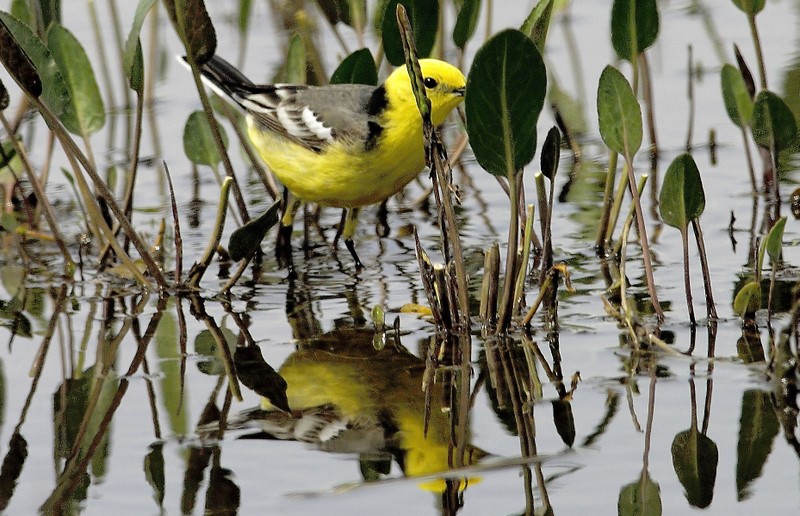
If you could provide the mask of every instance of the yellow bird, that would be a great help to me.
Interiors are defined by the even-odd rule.
[[[421,117],[412,92],[409,74],[404,66],[396,69],[381,86],[346,84],[318,86],[291,84],[257,85],[226,61],[216,56],[201,66],[202,79],[216,92],[246,112],[249,137],[264,161],[289,192],[280,230],[287,243],[295,213],[303,201],[347,209],[342,235],[358,269],[362,267],[353,243],[358,213],[362,207],[383,201],[396,193],[416,177],[425,166]],[[433,123],[438,126],[463,99],[466,82],[464,75],[455,67],[441,60],[421,59],[420,63],[427,95],[431,102]]]

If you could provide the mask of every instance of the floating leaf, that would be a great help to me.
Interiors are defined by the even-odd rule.
[[[726,110],[729,117],[734,124],[741,128],[748,127],[752,120],[754,104],[741,73],[737,68],[729,64],[724,64],[721,73],[721,87]]]
[[[743,286],[736,295],[734,299],[733,308],[735,313],[744,318],[747,316],[752,316],[761,306],[761,290],[760,285],[757,281],[752,281]]]
[[[291,412],[286,394],[287,384],[283,377],[272,368],[264,359],[258,346],[239,347],[238,346],[234,354],[234,360],[237,376],[241,383],[258,394],[265,397],[276,407],[286,412]]]
[[[347,56],[332,74],[330,81],[331,84],[354,84],[377,85],[378,77],[376,65],[371,53],[368,49],[360,49]]]
[[[481,0],[464,0],[458,13],[453,31],[453,40],[456,46],[463,50],[469,40],[474,34],[477,24],[481,8]]]
[[[233,261],[238,261],[251,255],[260,245],[268,230],[277,223],[279,217],[280,201],[277,201],[270,206],[265,213],[234,231],[231,235],[228,246],[228,250],[230,257]]]
[[[760,12],[765,6],[766,0],[732,0],[735,6],[747,14],[754,15]]]
[[[183,137],[184,151],[188,159],[194,163],[206,165],[214,167],[221,162],[222,158],[214,139],[206,114],[202,111],[195,111],[189,117],[185,125]],[[228,144],[227,136],[222,126],[218,125],[224,146],[227,150]]]
[[[705,196],[699,171],[693,158],[686,152],[673,160],[665,174],[659,198],[659,211],[664,222],[671,226],[684,230],[691,220],[699,218],[705,208]]]
[[[773,442],[779,431],[779,423],[774,411],[767,392],[756,389],[751,389],[743,392],[737,450],[736,483],[738,500],[744,500],[749,496],[748,487],[751,482],[760,476],[764,465],[771,452]]]
[[[631,61],[653,44],[657,37],[659,29],[659,15],[656,0],[614,0],[611,15],[611,38],[614,49],[621,58]],[[635,53],[632,43],[632,34],[636,36]]]
[[[712,502],[718,463],[718,449],[715,443],[705,435],[700,432],[694,427],[677,434],[673,440],[671,449],[673,467],[679,480],[686,491],[685,495],[689,503],[693,506],[701,508],[708,507]]]
[[[642,477],[631,483],[623,487],[620,492],[618,500],[618,515],[623,516],[656,516],[662,514],[662,508],[659,485],[650,478],[647,471],[642,471]]]
[[[553,180],[557,171],[560,158],[560,148],[561,138],[558,128],[554,126],[549,131],[542,148],[541,157],[541,168],[543,175],[551,181]]]
[[[759,145],[779,151],[788,148],[795,142],[797,135],[797,126],[792,112],[783,100],[777,95],[769,91],[762,91],[756,98],[753,114],[752,126],[754,138]]]
[[[626,78],[617,70],[609,65],[603,71],[599,80],[597,102],[600,134],[603,140],[610,149],[620,154],[631,157],[637,152],[641,145],[642,137],[642,125],[641,108]]]
[[[538,2],[524,22],[520,30],[529,37],[535,44],[538,49],[543,53],[547,34],[549,27],[554,4],[554,0],[540,0]]]
[[[519,31],[511,29],[499,33],[486,42],[477,52],[468,76],[465,104],[467,119],[467,129],[474,154],[479,164],[490,173],[499,176],[513,174],[531,161],[535,153],[536,141],[536,124],[543,105],[547,79],[545,67],[540,54],[531,40]]]
[[[95,133],[105,125],[105,109],[90,61],[79,41],[70,31],[60,25],[53,23],[48,30],[47,35],[48,47],[56,63],[64,78],[71,96],[74,117],[61,118],[65,126],[73,134],[85,136]]]
[[[415,46],[420,57],[428,57],[433,49],[438,29],[439,15],[439,0],[387,0],[382,11],[381,33],[386,58],[392,65],[397,66],[403,65],[405,61],[399,29],[396,19],[396,4],[401,4],[405,7],[413,29]]]

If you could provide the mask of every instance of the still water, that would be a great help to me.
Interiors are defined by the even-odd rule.
[[[715,333],[701,325],[693,333],[686,314],[679,232],[649,218],[656,274],[672,348],[691,355],[633,353],[616,321],[606,315],[601,297],[607,288],[593,244],[607,158],[597,131],[595,92],[601,70],[616,59],[609,42],[609,3],[579,0],[553,21],[545,61],[585,126],[580,164],[564,149],[556,190],[561,191],[572,174],[572,187],[554,207],[554,258],[568,263],[576,293],[560,295],[557,330],[534,318],[532,338],[473,339],[470,367],[445,368],[429,376],[437,344],[434,327],[417,306],[428,304],[420,282],[410,227],[415,225],[430,253],[437,254],[438,236],[432,217],[415,203],[429,183],[425,177],[389,204],[389,237],[376,237],[376,208],[365,209],[356,241],[365,270],[356,275],[342,247],[337,262],[315,226],[308,229],[309,250],[301,252],[302,224],[294,228],[296,278],[277,268],[268,234],[264,264],[255,280],[249,271],[226,302],[214,296],[225,282],[223,267],[214,264],[197,299],[144,297],[126,281],[87,269],[79,281],[61,286],[43,267],[26,273],[12,245],[5,251],[0,272],[3,325],[0,350],[0,502],[8,514],[67,511],[89,514],[229,513],[254,514],[521,514],[550,510],[556,514],[609,514],[638,507],[644,513],[684,514],[704,508],[708,514],[790,514],[800,509],[796,400],[768,376],[763,354],[768,341],[765,312],[746,338],[731,305],[736,287],[752,272],[747,267],[753,203],[739,131],[727,118],[720,93],[719,67],[733,60],[734,41],[755,70],[746,17],[728,1],[659,2],[662,30],[649,54],[661,157],[658,174],[685,148],[690,114],[686,94],[688,45],[692,46],[695,73],[694,154],[703,175],[708,205],[702,218],[720,321]],[[187,265],[200,257],[212,226],[218,191],[211,170],[200,168],[197,195],[192,170],[181,149],[184,120],[199,104],[188,74],[170,58],[181,51],[162,10],[157,25],[163,72],[156,84],[157,146],[147,132],[137,191],[136,227],[151,240],[163,216],[170,220],[168,198],[158,165],[162,157],[169,165],[176,184]],[[465,173],[456,172],[467,266],[477,290],[485,248],[507,238],[508,200],[495,181],[465,153]],[[772,0],[758,17],[771,88],[798,108],[800,3]],[[286,382],[291,419],[242,386],[242,401],[226,399],[226,373],[210,334],[221,330],[232,345],[254,343]],[[266,3],[257,3],[242,68],[257,81],[268,81],[283,60],[285,41]],[[219,38],[218,54],[236,58],[241,43],[232,2],[207,2]],[[519,25],[531,8],[531,1],[493,1],[492,31]],[[779,275],[787,292],[797,280],[798,226],[790,218],[784,239],[784,267]],[[63,219],[80,228],[71,190],[63,179],[55,178],[49,188]],[[98,57],[83,3],[63,16],[93,58]],[[234,151],[252,213],[269,206],[262,186]],[[329,72],[343,55],[329,29],[320,22],[317,39]],[[110,144],[102,131],[93,144],[104,163],[120,165],[124,134]],[[37,120],[26,128],[35,162],[44,160],[43,125]],[[384,306],[390,326],[397,317],[400,329],[376,334],[370,315],[374,305]],[[637,247],[627,273],[636,296],[646,293]],[[318,225],[330,243],[340,214],[325,209]],[[207,422],[228,409],[230,428],[221,435]],[[771,323],[777,332],[787,324],[790,301],[782,304]],[[698,314],[705,314],[700,273],[692,277]],[[797,173],[790,167],[781,184],[785,196],[793,189]],[[459,443],[463,467],[444,475],[454,460],[453,442]],[[123,27],[131,24],[134,6],[119,6]],[[716,131],[716,165],[712,164],[708,146],[709,131]],[[529,199],[536,198],[532,177],[538,157],[525,177]],[[539,135],[553,124],[547,109],[540,119]],[[644,151],[636,162],[643,172],[650,167]],[[467,64],[479,44],[479,37],[468,46]],[[342,30],[351,49],[356,48],[355,36]],[[692,247],[693,271],[700,267]],[[450,123],[448,139],[459,129]]]

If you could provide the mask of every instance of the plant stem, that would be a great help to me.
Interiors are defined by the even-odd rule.
[[[707,316],[712,322],[716,321],[718,317],[713,296],[713,292],[707,258],[702,231],[698,220],[694,218],[691,222],[695,235],[696,241],[698,248],[701,262],[701,266],[704,282],[704,289],[706,298],[707,312]]]
[[[519,209],[518,180],[521,175],[517,170],[508,175],[511,207],[509,226],[509,234],[507,248],[506,267],[502,295],[503,297],[500,306],[497,326],[496,331],[497,334],[505,332],[508,328],[512,314],[515,274],[517,267]]]
[[[616,176],[617,153],[613,151],[610,151],[608,167],[606,177],[604,193],[600,219],[595,245],[598,254],[605,255],[606,237],[607,229],[609,222],[610,213],[613,203],[613,198],[612,198]]]
[[[763,91],[768,89],[763,52],[762,50],[760,38],[756,24],[755,13],[750,13],[748,16],[748,21],[755,49],[761,81],[761,87]]]
[[[692,299],[689,265],[688,238],[688,232],[686,227],[681,227],[681,239],[683,250],[684,274],[684,280],[685,292],[690,322],[693,327],[696,323]]]
[[[227,212],[228,198],[232,182],[231,178],[226,178],[221,187],[219,202],[213,231],[202,257],[192,268],[189,273],[188,284],[191,287],[196,288],[213,258],[220,241],[224,227]]]

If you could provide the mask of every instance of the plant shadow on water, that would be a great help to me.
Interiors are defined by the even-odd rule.
[[[786,32],[800,11],[788,2],[537,1],[239,2],[236,7],[203,1],[88,4],[92,23],[56,2],[16,1],[0,17],[0,54],[13,110],[0,87],[0,184],[5,202],[0,224],[0,396],[0,510],[12,514],[112,513],[445,514],[682,514],[698,508],[714,514],[790,512],[800,506],[798,420],[798,233],[795,221],[781,216],[790,200],[797,219],[800,191],[787,195],[797,178],[798,60]],[[195,68],[215,50],[261,81],[302,83],[359,82],[373,85],[394,66],[440,52],[468,75],[464,108],[438,131],[423,124],[428,173],[376,209],[364,208],[362,222],[375,218],[375,229],[355,233],[364,270],[336,251],[340,218],[336,210],[303,207],[303,233],[281,225],[279,236],[297,247],[273,253],[282,192],[248,143],[244,118],[190,85],[193,75],[167,66],[178,52]],[[693,296],[703,285],[705,316],[695,317]],[[422,77],[411,85],[421,113],[425,113]],[[417,38],[402,25],[398,2],[407,7]],[[253,27],[278,27],[269,42]]]

